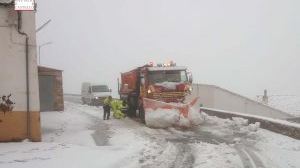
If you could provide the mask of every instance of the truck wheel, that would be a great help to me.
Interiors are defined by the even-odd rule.
[[[143,106],[140,106],[139,109],[139,118],[140,118],[142,123],[146,124],[145,119],[145,111]]]
[[[133,97],[129,97],[128,104],[128,113],[129,117],[136,117],[136,112],[137,106],[136,108],[135,98]]]
[[[128,116],[131,117],[135,117],[136,115],[135,116],[136,111],[134,107],[135,106],[129,105],[128,108]]]

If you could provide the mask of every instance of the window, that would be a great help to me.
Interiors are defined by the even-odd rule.
[[[94,85],[96,86],[92,86],[92,91],[95,92],[109,92],[109,88],[105,85]]]
[[[150,71],[149,74],[149,80],[151,84],[155,83],[170,82],[185,82],[187,81],[187,77],[186,72],[185,70],[179,70],[175,71]]]

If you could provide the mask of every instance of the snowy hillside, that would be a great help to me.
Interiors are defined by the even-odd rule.
[[[269,99],[269,105],[276,108],[288,113],[296,116],[300,116],[300,96],[296,96],[290,95],[292,96],[286,95],[288,96],[270,96]]]

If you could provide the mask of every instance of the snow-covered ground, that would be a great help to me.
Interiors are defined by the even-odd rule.
[[[133,120],[126,118],[122,120],[111,119],[103,121],[102,118],[103,112],[101,108],[87,106],[69,102],[65,102],[65,112],[47,112],[41,113],[43,136],[43,142],[37,143],[26,142],[18,143],[0,143],[0,167],[27,168],[54,167],[58,168],[63,167],[86,167],[93,168],[106,167],[110,168],[119,167],[133,168],[144,167],[159,167],[163,168],[170,167],[197,167],[206,168],[257,167],[292,168],[300,167],[300,141],[259,128],[259,123],[255,124],[249,125],[246,120],[238,118],[232,120],[222,119],[204,115],[205,122],[198,126],[185,130],[179,130],[174,128],[158,129],[149,128],[142,124]]]
[[[298,95],[272,95],[268,97],[268,105],[274,108],[278,109],[282,111],[290,114],[297,117],[300,117],[300,96]],[[256,99],[259,102],[263,102],[262,100],[262,96],[256,97]]]
[[[287,96],[281,95],[283,96],[270,96],[269,99],[269,105],[276,108],[293,115],[300,117],[300,96],[294,95],[285,95]]]

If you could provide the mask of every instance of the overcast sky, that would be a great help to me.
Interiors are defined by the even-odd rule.
[[[52,40],[52,45],[44,46],[41,51],[41,64],[64,70],[64,91],[68,93],[80,93],[81,82],[88,81],[108,84],[116,91],[118,78],[120,73],[145,64],[150,61],[161,62],[173,60],[179,65],[187,66],[193,73],[195,83],[213,84],[252,98],[256,95],[262,94],[264,89],[268,89],[270,94],[293,94],[300,95],[300,0],[295,0],[37,0],[38,5],[37,12],[37,27],[51,18],[51,23],[37,34],[38,45]]]

